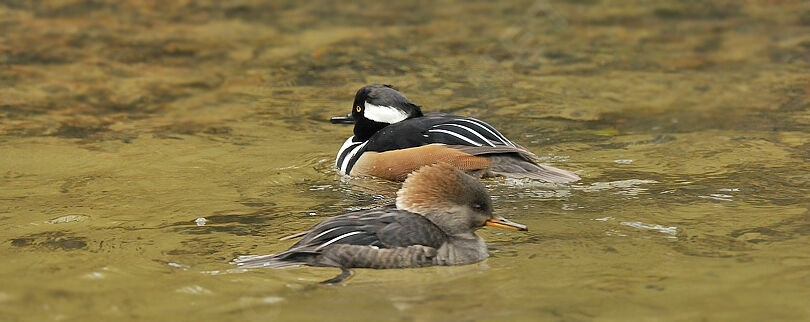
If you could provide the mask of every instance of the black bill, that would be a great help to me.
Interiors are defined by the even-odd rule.
[[[330,120],[331,123],[336,124],[354,124],[355,122],[351,114],[349,114],[345,116],[340,116],[332,117]]]

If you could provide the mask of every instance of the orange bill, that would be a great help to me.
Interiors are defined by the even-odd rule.
[[[486,221],[485,224],[486,226],[490,226],[507,229],[521,231],[528,231],[527,226],[510,221],[502,217],[496,217]]]

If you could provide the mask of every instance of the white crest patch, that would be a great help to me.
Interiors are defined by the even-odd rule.
[[[365,102],[365,109],[364,116],[369,119],[373,121],[384,123],[393,124],[404,120],[409,116],[406,112],[396,108],[388,106],[380,106],[372,104]]]

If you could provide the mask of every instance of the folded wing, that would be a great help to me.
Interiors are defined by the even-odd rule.
[[[412,266],[430,264],[436,249],[447,239],[443,232],[422,216],[390,207],[384,207],[375,211],[350,213],[328,219],[318,224],[289,249],[277,254],[239,258],[233,262],[244,268],[267,267],[281,267],[301,265],[345,267],[372,267],[377,268],[394,267],[407,264],[394,259],[407,257],[413,262],[406,263]]]

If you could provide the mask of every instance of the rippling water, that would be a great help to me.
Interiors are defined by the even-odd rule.
[[[276,1],[160,1],[8,0],[0,2],[0,277],[0,312],[5,320],[169,319],[252,320],[300,319],[379,320],[701,320],[810,320],[810,3],[803,1],[569,1],[355,3]],[[292,244],[277,239],[333,215],[386,202],[398,188],[393,182],[342,178],[332,167],[335,153],[352,129],[327,123],[328,117],[348,112],[355,90],[373,81],[394,84],[426,111],[443,111],[485,119],[553,165],[576,171],[584,180],[567,186],[499,178],[486,181],[500,214],[530,226],[529,233],[482,229],[493,257],[477,265],[403,270],[357,270],[355,277],[339,287],[315,284],[337,273],[327,268],[233,271],[229,261],[239,255],[277,252]]]

